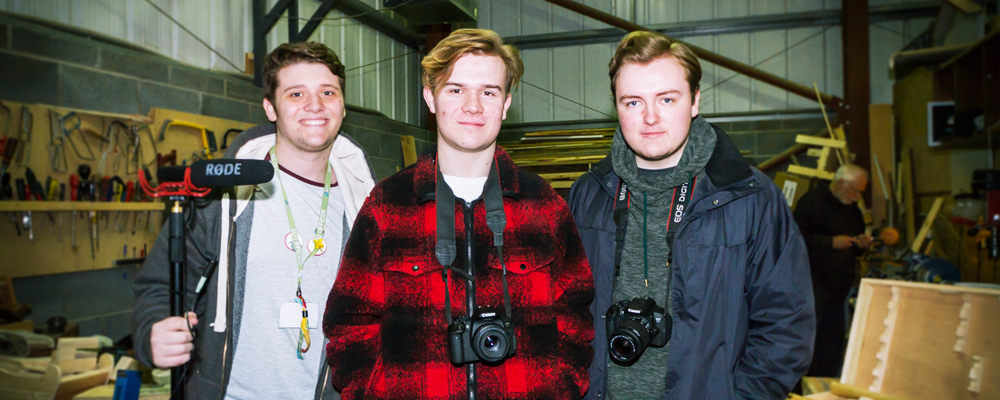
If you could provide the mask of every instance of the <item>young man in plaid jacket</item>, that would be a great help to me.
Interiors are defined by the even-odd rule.
[[[582,244],[567,205],[542,178],[519,169],[495,142],[511,101],[510,91],[522,74],[523,65],[515,48],[503,45],[499,36],[493,31],[464,29],[456,31],[437,45],[422,62],[425,99],[438,124],[437,145],[426,149],[415,164],[378,184],[362,208],[344,254],[340,272],[329,297],[323,328],[329,339],[327,358],[333,372],[333,382],[345,399],[542,399],[576,399],[587,391],[589,384],[587,368],[592,358],[593,319],[588,307],[593,297],[592,277]],[[509,316],[510,325],[497,325],[514,333],[500,343],[516,350],[496,358],[486,353],[497,344],[494,336],[474,337],[475,325],[467,330],[466,340],[482,345],[483,357],[450,349],[463,334],[449,335],[449,326],[471,316],[479,307],[494,307],[486,316]]]

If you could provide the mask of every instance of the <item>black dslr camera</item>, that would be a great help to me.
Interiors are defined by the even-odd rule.
[[[672,324],[671,316],[665,314],[663,307],[658,307],[653,299],[646,297],[638,297],[631,300],[621,300],[610,307],[606,315],[606,327],[608,334],[608,346],[609,354],[613,361],[620,365],[629,366],[636,362],[648,346],[657,347],[664,347],[671,336]]]
[[[455,365],[461,365],[480,361],[489,363],[498,362],[514,355],[516,351],[516,341],[512,323],[501,311],[491,307],[479,307],[471,318],[461,317],[452,322],[448,328],[448,344],[450,355],[450,361]]]

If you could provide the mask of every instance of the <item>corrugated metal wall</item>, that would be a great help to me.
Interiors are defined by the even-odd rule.
[[[515,96],[507,122],[561,121],[610,117],[614,112],[610,91],[607,65],[616,47],[615,43],[522,50],[525,72],[522,88]],[[843,93],[841,30],[839,26],[825,26],[731,34],[684,37],[685,41],[789,79],[810,86],[815,81],[821,91],[839,96]],[[578,0],[590,6],[645,25],[839,9],[842,3],[835,0],[711,0],[697,1],[675,0]],[[816,108],[817,103],[703,61],[701,112],[714,113]],[[540,0],[479,0],[479,26],[495,30],[503,37],[609,28],[609,26]],[[931,21],[926,19],[871,24],[871,50],[872,103],[890,103],[892,80],[888,66],[889,56],[900,49],[928,26]],[[870,5],[913,3],[919,0],[871,0]]]
[[[239,72],[243,67],[245,53],[252,51],[252,8],[250,0],[150,0],[220,53],[222,57],[215,54],[163,15],[145,0],[0,0],[0,9],[75,26],[128,41],[194,66],[222,71]],[[348,71],[345,94],[348,103],[380,111],[391,118],[413,124],[418,124],[422,113],[419,103],[419,55],[414,51],[336,11],[332,11],[310,39],[325,43],[340,55]],[[282,18],[268,36],[268,48],[272,49],[287,40],[287,19]],[[319,2],[312,0],[299,0],[300,29],[319,6]],[[371,7],[381,8],[380,0],[362,0]],[[268,0],[269,9],[278,0]]]

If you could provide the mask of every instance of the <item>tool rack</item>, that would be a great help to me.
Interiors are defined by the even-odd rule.
[[[141,262],[142,250],[151,251],[161,228],[166,204],[159,200],[139,202],[70,201],[70,194],[66,192],[65,201],[18,201],[15,191],[14,200],[0,201],[0,277],[20,277],[102,269]],[[6,137],[18,137],[21,133],[21,115],[24,108],[33,116],[27,125],[31,144],[24,149],[23,162],[13,161],[8,166],[13,186],[15,178],[24,178],[29,167],[42,183],[50,176],[59,183],[65,183],[69,192],[71,174],[77,174],[77,167],[82,164],[90,165],[93,176],[119,176],[124,182],[139,181],[133,165],[124,164],[115,169],[115,157],[123,152],[103,140],[112,124],[120,127],[147,126],[148,131],[116,131],[128,143],[139,134],[142,164],[151,164],[148,169],[155,177],[157,152],[169,158],[173,152],[178,166],[186,160],[190,163],[194,154],[204,155],[204,144],[199,130],[182,126],[171,126],[161,142],[159,136],[165,120],[182,121],[216,132],[250,129],[253,124],[164,109],[154,108],[146,115],[121,114],[69,108],[49,105],[16,103],[0,99],[11,111],[12,124]],[[27,231],[17,235],[10,216],[22,216],[28,212],[32,214],[34,240],[29,240]],[[67,127],[81,130],[68,133],[54,131],[50,112],[63,116],[74,114],[80,119],[63,119]],[[95,213],[98,225],[94,256],[90,246],[91,213]],[[53,163],[53,151],[61,142],[62,146],[58,155],[60,163]],[[8,114],[0,110],[0,136]],[[89,160],[89,153],[83,146],[88,143],[95,156]],[[224,150],[210,152],[213,158],[222,157]],[[104,156],[104,171],[98,169]],[[141,189],[138,184],[134,186],[136,196]],[[66,169],[61,163],[65,153]],[[74,231],[76,246],[72,246]]]

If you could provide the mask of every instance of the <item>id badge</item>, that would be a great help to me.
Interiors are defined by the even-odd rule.
[[[300,304],[293,301],[280,303],[279,326],[280,329],[298,329],[301,327],[302,313],[302,308]],[[308,327],[311,329],[319,329],[319,309],[316,303],[306,302],[309,313],[308,318]]]

